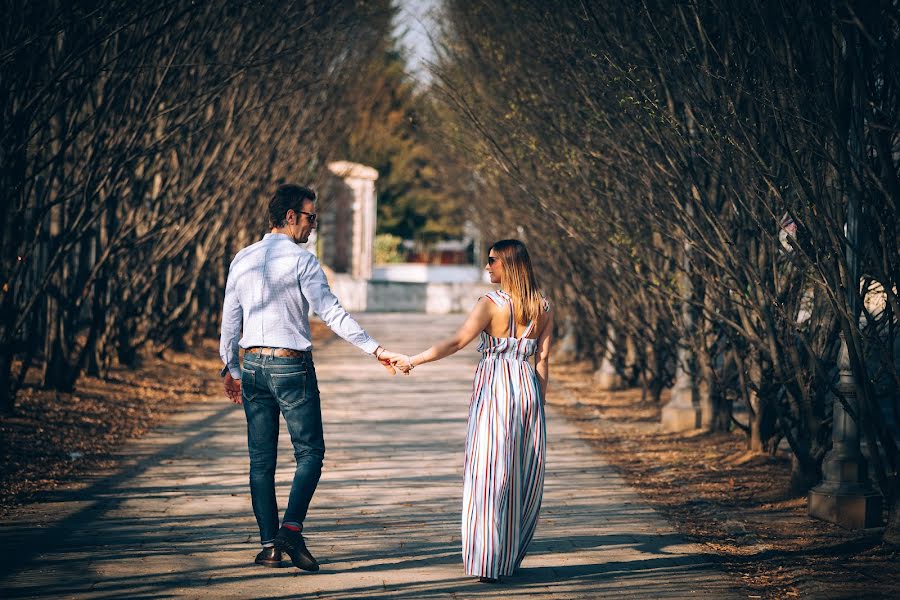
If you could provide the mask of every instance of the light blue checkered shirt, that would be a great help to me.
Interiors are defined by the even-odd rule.
[[[368,353],[374,353],[379,345],[343,308],[330,289],[320,264],[313,254],[294,243],[290,237],[284,234],[268,233],[261,240],[239,251],[231,264],[226,285],[220,343],[220,355],[227,369],[236,380],[240,378],[239,348],[247,348],[260,346],[292,349],[304,351],[313,349],[308,316],[310,307],[339,336]]]

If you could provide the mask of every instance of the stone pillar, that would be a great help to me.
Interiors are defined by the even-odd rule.
[[[701,415],[697,406],[698,400],[693,379],[693,354],[689,348],[682,345],[678,350],[675,380],[675,384],[671,392],[670,399],[661,411],[661,424],[665,431],[676,432],[693,430],[699,428]]]
[[[616,370],[613,361],[615,353],[615,330],[611,325],[607,327],[606,345],[604,355],[600,367],[594,374],[593,378],[598,388],[605,391],[611,391],[621,389],[622,385],[622,379]]]
[[[568,315],[563,319],[561,330],[562,334],[560,341],[555,345],[557,349],[554,357],[564,362],[574,360],[578,354],[578,340],[575,320],[572,316]]]
[[[846,337],[842,334],[838,364],[840,371],[839,389],[851,414],[837,397],[833,403],[832,449],[826,456],[823,466],[823,482],[811,490],[808,499],[808,509],[810,516],[832,522],[846,528],[855,529],[881,526],[882,498],[873,488],[869,480],[867,462],[861,452],[858,425],[851,413],[859,414],[857,395],[858,386],[851,367]],[[865,241],[859,227],[864,216],[861,192],[854,186],[849,186],[847,196],[845,259],[847,267],[847,297],[852,327],[858,327],[861,310],[859,292],[861,268],[859,251]],[[841,49],[847,71],[851,73],[850,106],[850,125],[847,142],[851,168],[856,171],[860,156],[864,156],[862,134],[864,127],[860,95],[860,78],[856,68],[859,50],[858,31],[849,26],[844,29],[844,39]],[[878,448],[870,448],[870,452],[878,452]]]
[[[860,450],[860,442],[857,424],[839,400],[835,400],[833,407],[833,428],[832,433],[833,447],[826,456],[823,466],[823,482],[810,491],[808,498],[808,511],[810,516],[831,522],[849,529],[857,529],[881,526],[882,520],[882,496],[870,485],[867,462]],[[852,411],[857,412],[856,383],[850,365],[848,349],[842,335],[839,363],[840,379],[838,387]]]
[[[686,334],[680,341],[677,353],[675,384],[671,392],[670,400],[661,410],[661,423],[664,430],[672,432],[689,431],[700,427],[701,414],[694,380],[695,362]],[[682,260],[683,270],[678,277],[683,297],[681,308],[683,330],[690,333],[694,327],[693,310],[690,303],[693,293],[690,277],[690,243],[685,241]]]
[[[375,169],[360,164],[344,161],[337,161],[328,164],[329,170],[337,176],[343,179],[344,183],[352,190],[353,196],[350,214],[351,225],[350,262],[349,272],[352,277],[360,279],[371,279],[374,256],[374,243],[376,219],[376,197],[375,182],[379,176]]]

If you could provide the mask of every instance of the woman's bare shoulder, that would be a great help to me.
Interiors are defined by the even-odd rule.
[[[496,314],[503,308],[497,298],[491,296],[491,294],[485,294],[478,298],[478,299],[472,310],[472,315],[477,314],[491,319],[495,318]]]

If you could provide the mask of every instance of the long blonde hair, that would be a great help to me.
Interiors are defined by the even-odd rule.
[[[525,245],[520,241],[513,238],[494,242],[490,249],[499,257],[503,264],[502,288],[511,296],[513,303],[513,313],[517,323],[526,324],[533,320],[537,320],[542,311],[543,305],[543,297],[537,283],[529,254]]]

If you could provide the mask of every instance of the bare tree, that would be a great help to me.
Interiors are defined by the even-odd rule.
[[[562,296],[558,303],[588,332],[584,353],[595,357],[607,352],[606,332],[616,332],[617,364],[624,378],[670,383],[674,357],[663,350],[680,344],[691,363],[705,429],[726,430],[735,423],[746,431],[751,449],[772,453],[786,439],[794,457],[792,482],[799,491],[817,483],[830,442],[832,401],[843,398],[836,379],[841,334],[846,341],[853,373],[860,386],[857,419],[871,449],[881,491],[891,503],[894,528],[898,513],[898,454],[893,432],[885,425],[897,410],[897,198],[900,77],[896,62],[900,10],[896,2],[651,2],[520,2],[513,5],[485,0],[474,3],[446,2],[444,45],[435,67],[436,89],[448,118],[441,131],[453,143],[447,153],[477,174],[478,193],[490,199],[479,219],[494,237],[520,227],[519,236],[540,241],[548,285]],[[737,424],[731,416],[735,402],[748,406],[751,422]],[[844,231],[848,220],[861,230],[856,238]]]
[[[3,226],[0,232],[0,411],[11,412],[15,390],[33,364],[40,364],[44,386],[71,390],[83,368],[101,375],[115,362],[134,365],[143,349],[187,344],[194,335],[216,328],[227,265],[236,250],[265,228],[264,200],[277,179],[315,179],[355,122],[346,105],[368,95],[368,82],[356,76],[371,60],[371,51],[389,38],[392,10],[387,1],[360,6],[352,2],[200,3],[174,0],[142,6],[117,0],[93,3],[48,1],[27,3],[6,2],[0,35],[2,191]]]

